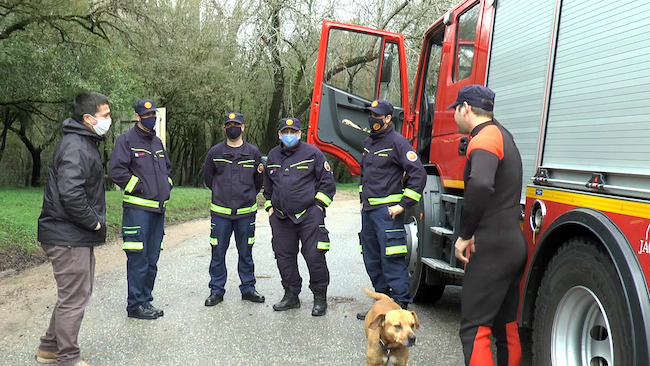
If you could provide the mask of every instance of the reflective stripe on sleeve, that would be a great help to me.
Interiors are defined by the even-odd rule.
[[[415,191],[408,188],[405,188],[403,194],[405,196],[417,202],[419,202],[421,198],[421,194],[420,194]]]
[[[134,175],[133,174],[125,187],[125,191],[129,193],[131,193],[137,184],[139,180],[139,178]]]
[[[267,210],[271,207],[272,207],[272,205],[271,200],[266,200],[264,205],[264,209]]]
[[[332,202],[332,199],[325,194],[321,192],[317,192],[315,198],[319,200],[325,204],[325,206],[329,206]]]

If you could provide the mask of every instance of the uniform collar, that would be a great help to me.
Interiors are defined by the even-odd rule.
[[[374,133],[370,133],[370,138],[375,139],[379,139],[393,132],[394,131],[393,127],[389,125],[387,128],[381,131]]]

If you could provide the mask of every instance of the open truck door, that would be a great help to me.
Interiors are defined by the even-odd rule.
[[[354,175],[359,175],[362,155],[362,145],[369,132],[367,108],[373,100],[380,99],[389,101],[396,108],[392,120],[397,131],[410,138],[413,133],[413,120],[409,106],[408,86],[405,54],[404,39],[402,34],[395,33],[325,20],[323,24],[315,77],[307,141],[342,161]]]

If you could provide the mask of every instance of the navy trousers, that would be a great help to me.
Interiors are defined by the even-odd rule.
[[[123,247],[127,256],[127,282],[128,286],[127,305],[127,312],[154,300],[152,294],[157,273],[157,264],[161,250],[164,231],[164,213],[159,213],[130,208],[124,208],[122,226],[124,243]]]
[[[297,295],[301,292],[302,282],[298,267],[297,256],[300,250],[307,265],[310,277],[310,289],[326,289],[329,284],[330,278],[325,256],[329,247],[329,240],[327,231],[324,226],[324,213],[314,205],[304,214],[299,223],[295,223],[289,218],[279,218],[277,212],[270,216],[270,223],[272,231],[272,244],[281,278],[283,287],[293,293]],[[298,246],[301,241],[302,247]],[[319,241],[321,245],[319,250]]]
[[[212,255],[209,269],[210,279],[209,287],[212,293],[223,295],[225,292],[225,285],[227,278],[227,271],[225,263],[225,258],[232,234],[234,232],[236,245],[239,257],[238,262],[238,272],[241,283],[239,287],[242,294],[250,292],[255,290],[256,279],[254,273],[254,264],[252,256],[252,248],[254,243],[255,223],[255,215],[249,216],[237,219],[230,219],[216,216],[212,216],[210,240],[212,247]]]
[[[405,259],[407,253],[406,248],[404,224],[404,213],[400,214],[393,220],[389,214],[387,207],[381,207],[375,210],[362,211],[362,230],[360,234],[361,247],[365,266],[375,291],[388,294],[396,301],[407,303],[411,303],[413,299],[409,294],[410,289],[408,269]]]

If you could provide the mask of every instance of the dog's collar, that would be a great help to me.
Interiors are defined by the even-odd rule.
[[[386,345],[383,341],[380,334],[379,339],[379,343],[383,351],[386,352],[389,357],[392,350],[386,346]]]

